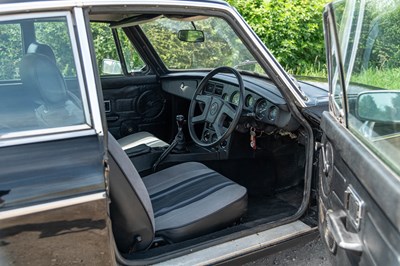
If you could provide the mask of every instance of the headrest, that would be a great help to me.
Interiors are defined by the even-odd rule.
[[[45,44],[41,44],[36,42],[34,42],[30,44],[27,50],[27,54],[39,54],[47,56],[49,59],[55,63],[56,63],[56,60],[55,55],[51,47]]]
[[[34,90],[38,91],[41,96],[41,100],[49,107],[64,104],[67,98],[66,84],[61,73],[53,61],[47,56],[36,53],[27,54],[22,58],[20,66],[20,73],[22,81],[26,86]]]

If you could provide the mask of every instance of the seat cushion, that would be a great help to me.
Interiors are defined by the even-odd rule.
[[[194,162],[190,162],[174,166],[143,178],[143,181],[149,193],[154,212],[156,236],[160,236],[171,242],[178,242],[221,229],[232,224],[246,212],[247,208],[247,192],[246,188],[237,184],[220,174],[208,168],[202,164]]]
[[[120,139],[118,139],[118,143],[119,143],[123,150],[126,150],[137,146],[143,144],[145,144],[150,147],[165,147],[169,146],[169,144],[159,139],[150,133],[148,132],[138,132],[124,137]]]

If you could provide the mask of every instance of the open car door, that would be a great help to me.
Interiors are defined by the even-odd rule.
[[[400,96],[400,58],[399,54],[400,38],[398,27],[400,23],[400,3],[396,1],[359,0],[361,1],[335,1],[327,6],[324,13],[324,23],[327,53],[330,94],[330,111],[323,114],[321,125],[324,134],[321,143],[317,145],[320,149],[319,178],[319,217],[321,237],[331,252],[333,260],[339,265],[400,265]]]

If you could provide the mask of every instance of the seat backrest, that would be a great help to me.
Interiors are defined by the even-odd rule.
[[[109,177],[111,204],[110,210],[114,237],[119,250],[126,253],[138,250],[143,250],[149,247],[154,239],[155,229],[153,209],[148,192],[140,176],[127,155],[112,135],[108,132],[108,146],[110,173]]]
[[[43,127],[56,127],[60,126],[80,124],[84,123],[84,114],[82,110],[82,106],[80,102],[71,100],[70,94],[68,92],[66,83],[63,76],[57,66],[55,59],[54,54],[49,46],[40,44],[32,43],[27,50],[29,51],[22,59],[20,65],[20,71],[21,79],[25,87],[25,89],[37,106],[35,109],[36,117],[39,125]]]

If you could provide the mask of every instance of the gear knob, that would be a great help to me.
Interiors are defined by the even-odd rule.
[[[176,118],[176,122],[178,126],[178,128],[182,128],[184,123],[184,119],[185,119],[183,115],[177,115]]]

